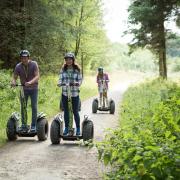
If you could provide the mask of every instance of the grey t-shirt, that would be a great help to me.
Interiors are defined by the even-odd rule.
[[[26,81],[27,82],[30,81],[35,77],[35,73],[38,69],[38,65],[36,61],[29,60],[28,65],[26,66],[21,63],[21,62],[16,65],[14,73],[20,77],[21,84],[24,85]],[[24,89],[37,89],[38,87],[38,81],[36,82],[29,87],[24,87]]]

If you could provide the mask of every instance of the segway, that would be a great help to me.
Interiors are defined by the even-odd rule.
[[[71,141],[79,140],[83,139],[83,141],[93,140],[94,132],[94,126],[92,121],[85,115],[81,126],[81,130],[82,134],[77,136],[76,134],[75,136],[75,128],[73,128],[73,113],[72,106],[71,91],[71,87],[69,83],[68,84],[64,84],[62,85],[66,86],[68,95],[68,101],[69,119],[68,135],[63,135],[63,126],[64,128],[63,122],[63,118],[61,113],[57,114],[54,118],[51,124],[50,133],[50,137],[52,144],[59,144],[62,138],[64,140]]]
[[[106,103],[108,98],[106,97],[107,91],[107,87],[104,79],[103,81],[102,79],[101,83],[101,87],[99,88],[102,88],[102,101],[103,102],[99,103],[101,101],[97,99],[99,98],[95,98],[92,103],[92,113],[97,113],[98,109],[100,111],[109,111],[110,114],[114,114],[115,112],[115,102],[111,99],[107,102],[109,103]]]
[[[42,112],[37,115],[37,122],[36,131],[31,131],[30,127],[27,123],[28,118],[27,113],[27,105],[24,94],[23,85],[15,85],[20,87],[20,103],[23,115],[24,115],[24,118],[23,129],[21,125],[20,127],[21,118],[20,113],[14,111],[8,120],[6,129],[6,133],[8,138],[8,140],[13,141],[17,139],[19,135],[19,137],[33,137],[37,135],[39,141],[43,141],[47,139],[48,133],[48,122],[44,113]]]

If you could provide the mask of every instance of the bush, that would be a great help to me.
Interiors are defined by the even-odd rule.
[[[121,107],[121,114],[120,128],[108,134],[102,143],[98,144],[99,158],[101,160],[106,164],[110,164],[112,168],[112,171],[108,172],[105,177],[107,179],[146,179],[144,180],[153,179],[179,179],[179,174],[180,161],[179,157],[180,153],[180,131],[179,127],[180,121],[180,87],[173,83],[161,80],[155,80],[153,81],[144,83],[138,86],[129,88],[127,92],[125,93]]]

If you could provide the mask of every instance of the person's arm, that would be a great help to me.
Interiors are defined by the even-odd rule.
[[[79,87],[82,83],[82,74],[80,73],[78,73],[78,81]]]
[[[98,84],[99,82],[98,75],[97,74],[96,81]]]
[[[102,84],[102,79],[98,77],[100,76],[97,75],[97,80],[96,81],[98,84],[99,86],[101,82]]]
[[[35,77],[31,80],[25,83],[25,86],[30,86],[35,83],[38,82],[40,76],[39,75],[39,69],[37,63],[36,64],[36,68],[34,73]]]
[[[106,82],[109,82],[109,78],[107,73],[106,76]]]
[[[16,81],[18,77],[18,76],[14,71],[12,78],[11,85],[14,86],[16,85]]]
[[[13,73],[11,82],[11,86],[15,86],[16,84],[16,82],[18,78],[19,74],[19,69],[17,64],[16,66]]]
[[[57,84],[59,87],[62,86],[63,82],[63,71],[61,69],[59,76],[58,84]]]

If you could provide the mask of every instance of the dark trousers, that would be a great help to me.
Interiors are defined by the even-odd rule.
[[[72,99],[72,105],[73,113],[76,125],[76,128],[80,128],[80,123],[79,108],[79,96],[75,97],[71,97]],[[64,115],[65,127],[67,127],[68,129],[69,123],[69,117],[68,102],[68,97],[63,95],[62,95],[62,100],[64,111]]]
[[[37,103],[38,93],[38,89],[25,89],[24,92],[25,99],[26,101],[26,106],[27,104],[29,96],[31,100],[32,118],[32,121],[31,126],[36,126],[37,116]],[[24,121],[24,115],[22,111],[23,111],[21,107],[22,122],[23,125]]]

